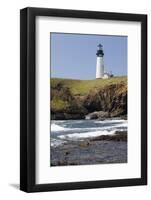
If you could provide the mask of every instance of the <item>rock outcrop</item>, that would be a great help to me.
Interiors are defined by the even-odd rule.
[[[105,119],[110,117],[110,114],[107,112],[101,111],[98,111],[90,113],[84,117],[86,118],[84,119]]]
[[[120,84],[116,84],[107,86],[102,89],[98,90],[91,91],[85,98],[83,104],[83,105],[87,110],[90,113],[96,111],[102,111],[106,113],[97,113],[98,117],[99,118],[101,114],[109,115],[111,117],[118,117],[122,115],[126,115],[127,113],[127,87],[125,84],[121,83]]]

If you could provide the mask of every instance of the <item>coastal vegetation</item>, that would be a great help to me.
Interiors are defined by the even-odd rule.
[[[100,117],[106,115],[104,116],[112,117],[127,116],[127,79],[126,75],[121,77],[115,77],[107,79],[82,80],[65,79],[57,78],[51,78],[50,83],[51,81],[51,119],[57,120],[72,119],[84,119],[87,115],[94,116],[93,113],[100,112],[101,110],[101,114],[95,115]]]

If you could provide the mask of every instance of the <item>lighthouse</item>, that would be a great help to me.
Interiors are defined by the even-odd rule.
[[[97,47],[97,51],[96,56],[97,54],[96,68],[96,78],[103,78],[104,76],[104,60],[103,55],[104,57],[103,47],[100,43]]]

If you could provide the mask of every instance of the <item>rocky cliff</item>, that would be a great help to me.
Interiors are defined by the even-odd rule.
[[[51,79],[51,119],[59,120],[68,119],[84,119],[86,115],[92,114],[94,112],[102,111],[99,113],[104,113],[109,117],[116,117],[123,116],[127,115],[127,77],[116,77],[108,79],[102,80],[104,79],[88,80],[79,80],[61,79],[55,78]]]

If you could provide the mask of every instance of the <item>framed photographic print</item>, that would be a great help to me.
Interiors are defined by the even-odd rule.
[[[27,192],[51,191],[58,190],[81,189],[139,185],[147,185],[147,16],[140,14],[132,14],[86,11],[39,8],[26,8],[21,10],[20,15],[20,128],[20,189]]]

